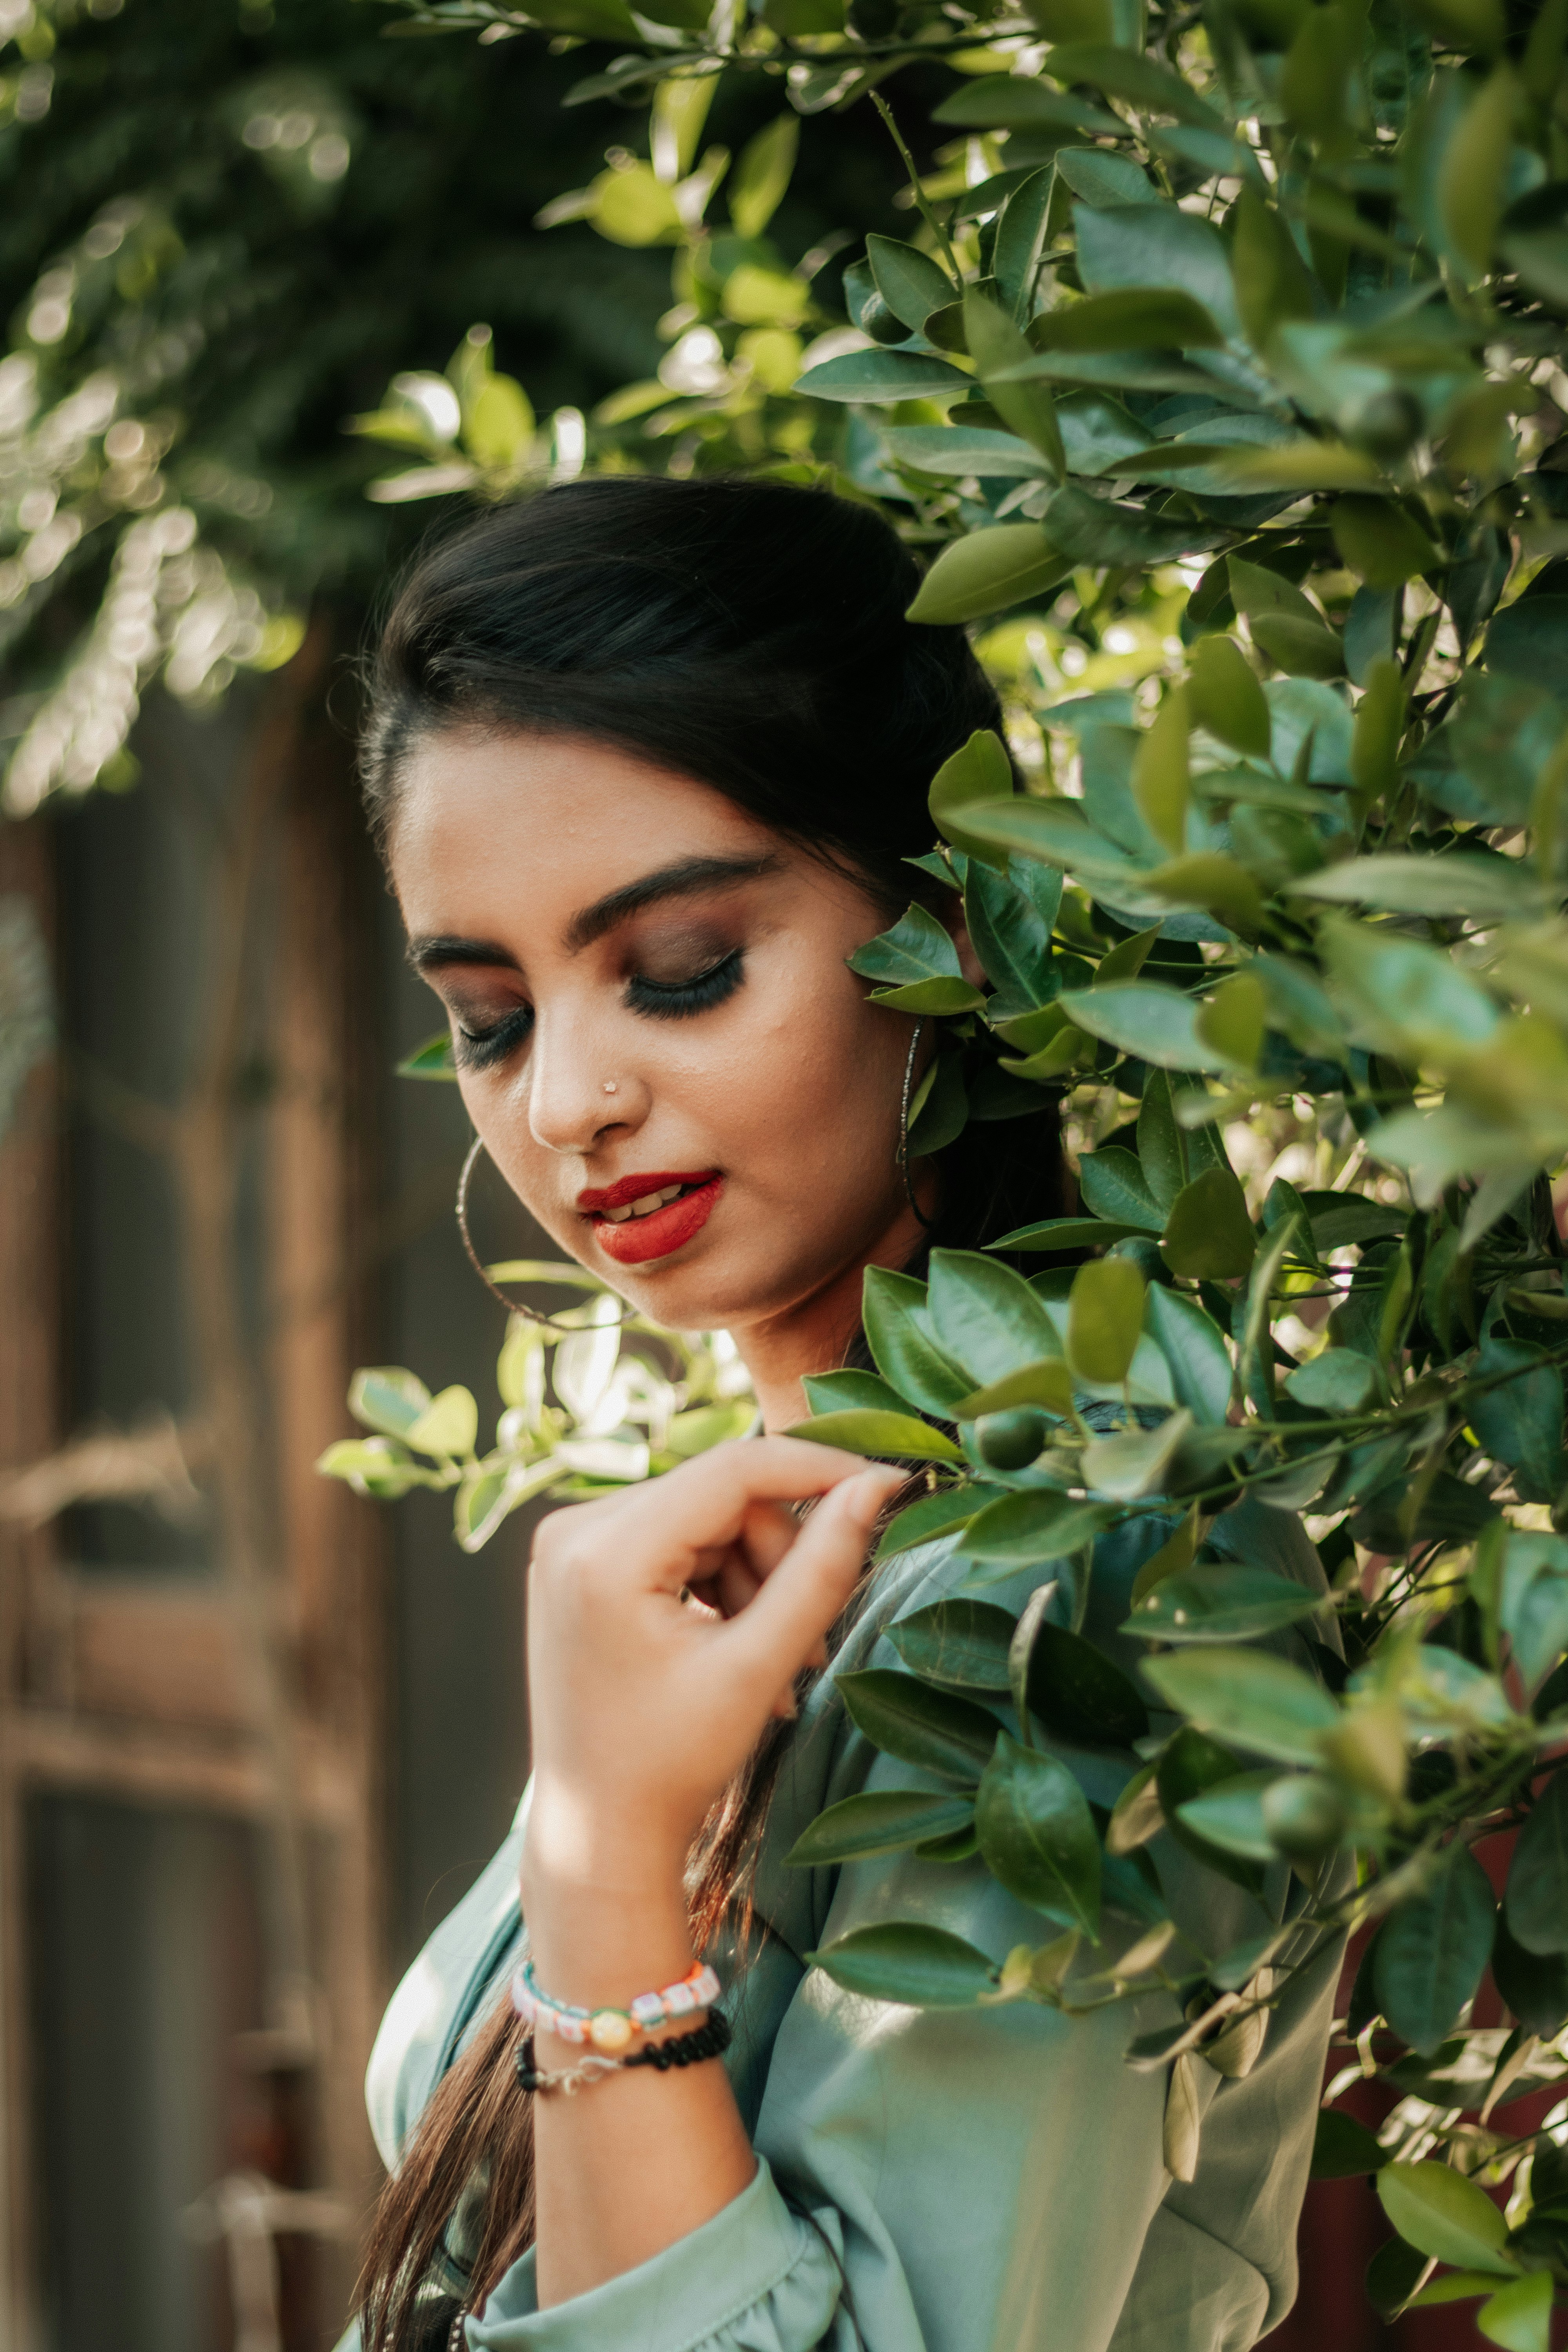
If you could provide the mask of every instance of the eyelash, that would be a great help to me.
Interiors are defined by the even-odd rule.
[[[647,1017],[671,1019],[689,1017],[717,1007],[735,992],[743,979],[743,950],[738,948],[702,972],[677,983],[658,983],[633,974],[627,984],[627,1001],[632,1010]],[[457,1026],[454,1057],[460,1067],[484,1070],[504,1058],[524,1042],[533,1024],[532,1007],[521,1004],[489,1029],[476,1032]]]

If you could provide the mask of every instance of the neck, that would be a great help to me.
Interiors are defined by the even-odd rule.
[[[776,1434],[806,1416],[807,1407],[801,1383],[805,1377],[840,1369],[859,1328],[864,1272],[870,1265],[900,1270],[916,1255],[924,1230],[907,1203],[877,1244],[857,1257],[817,1291],[783,1309],[731,1331],[737,1349],[751,1376],[766,1432]],[[922,1197],[922,1207],[931,1214],[932,1200]]]

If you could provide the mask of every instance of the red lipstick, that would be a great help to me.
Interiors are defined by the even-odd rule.
[[[716,1171],[638,1173],[625,1177],[607,1188],[584,1190],[577,1196],[577,1210],[591,1222],[595,1239],[609,1258],[621,1265],[643,1264],[668,1255],[696,1235],[712,1213],[722,1189],[722,1176]],[[683,1188],[679,1197],[647,1213],[615,1221],[607,1213],[678,1186]]]

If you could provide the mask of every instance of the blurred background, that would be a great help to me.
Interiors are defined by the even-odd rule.
[[[468,1559],[437,1496],[383,1512],[311,1466],[349,1427],[343,1395],[354,1365],[396,1362],[490,1399],[502,1316],[464,1265],[450,1209],[468,1131],[454,1090],[392,1075],[437,1024],[433,1002],[416,982],[354,801],[355,661],[384,583],[439,511],[388,488],[385,454],[343,430],[405,375],[405,415],[465,341],[521,383],[566,463],[573,417],[659,368],[672,332],[670,257],[642,235],[542,211],[646,133],[646,109],[560,103],[584,67],[571,38],[395,39],[373,0],[0,0],[0,755],[9,772],[0,831],[0,2348],[26,2352],[328,2352],[349,2308],[363,2221],[380,2177],[362,2111],[364,2058],[391,1986],[504,1834],[527,1769],[520,1589],[529,1514]],[[772,235],[789,259],[823,256],[822,300],[869,228],[907,234],[883,129],[867,109],[809,122]],[[1467,2317],[1441,2311],[1382,2328],[1359,2284],[1384,2224],[1364,2180],[1322,2183],[1308,2210],[1304,2298],[1276,2349],[1472,2341]],[[708,131],[737,152],[778,115],[778,90],[723,83]],[[488,1257],[540,1248],[520,1213],[480,1187],[475,1220]]]
[[[462,1259],[451,1204],[468,1131],[454,1089],[393,1076],[439,1014],[402,963],[400,929],[355,805],[355,663],[378,593],[442,508],[366,499],[389,457],[343,431],[402,371],[441,371],[477,320],[540,412],[593,404],[659,364],[671,257],[534,216],[647,117],[560,104],[585,64],[543,40],[395,40],[374,0],[0,0],[0,752],[10,763],[0,878],[0,2346],[27,2352],[321,2352],[338,2339],[379,2169],[363,2120],[362,2075],[377,2018],[396,1979],[504,1835],[527,1770],[520,1591],[527,1514],[470,1559],[454,1545],[448,1500],[422,1495],[388,1512],[314,1474],[358,1363],[413,1364],[433,1389],[464,1380],[491,1414],[502,1317]],[[894,226],[884,136],[873,120],[804,156],[779,228],[796,254],[840,227]],[[492,1258],[542,1244],[480,1181],[475,1231]],[[776,92],[721,93],[713,121],[736,146],[778,112]],[[200,524],[194,551],[166,523],[172,509]]]

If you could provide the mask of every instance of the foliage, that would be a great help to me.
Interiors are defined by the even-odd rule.
[[[980,739],[933,783],[931,818],[989,983],[978,1003],[918,909],[853,959],[880,1001],[938,1023],[943,1129],[1047,1090],[1064,1097],[1081,1210],[998,1245],[1043,1262],[1029,1279],[980,1253],[934,1253],[927,1278],[868,1276],[865,1324],[879,1378],[815,1381],[805,1435],[924,1464],[879,1558],[946,1536],[967,1566],[954,1596],[892,1631],[900,1664],[846,1678],[845,1701],[865,1738],[936,1783],[837,1805],[801,1842],[804,1864],[910,1847],[934,1864],[975,1855],[1046,1927],[1003,1958],[911,1921],[859,1931],[816,1958],[855,1991],[912,2003],[1032,2000],[1070,2013],[1163,1994],[1176,2022],[1131,2040],[1129,2063],[1167,2073],[1166,2165],[1189,2179],[1199,2142],[1195,2068],[1246,2073],[1290,1975],[1375,1927],[1342,2030],[1357,2056],[1332,2089],[1380,2074],[1402,2095],[1375,2138],[1327,2107],[1321,2168],[1373,2170],[1400,2244],[1371,2282],[1382,2308],[1478,2295],[1489,2340],[1543,2349],[1568,2263],[1568,2098],[1532,2133],[1493,2123],[1510,2101],[1568,2077],[1568,1472],[1563,1454],[1564,1263],[1552,1191],[1568,1151],[1568,9],[1480,0],[1210,0],[1196,16],[1099,0],[1033,0],[1024,18],[971,6],[767,0],[757,13],[552,0],[526,13],[452,3],[411,8],[408,29],[542,25],[625,44],[574,100],[654,91],[648,159],[622,155],[560,209],[614,239],[674,248],[677,299],[661,370],[595,412],[590,463],[767,467],[879,501],[931,560],[912,617],[974,623],[1008,697],[1008,749]],[[726,159],[697,153],[706,95],[719,75],[774,78],[805,117],[870,97],[899,142],[919,233],[872,237],[843,273],[846,319],[762,239],[787,131],[729,183],[730,228],[707,226]],[[1196,1950],[1169,1919],[1156,1862],[1163,1835],[1257,1899],[1256,1931],[1228,1952]],[[955,68],[936,121],[964,134],[919,177],[885,93],[896,72]],[[1307,1516],[1328,1591],[1307,1590],[1249,1519],[1225,1516],[1241,1496]],[[1089,1640],[1096,1539],[1111,1536],[1138,1561],[1118,1639]],[[1017,1098],[964,1100],[975,1039]],[[1474,1849],[1519,1831],[1500,1905]],[[1472,2021],[1488,1966],[1513,2026]],[[1118,1759],[1126,1782],[1109,1816],[1095,1793]]]
[[[317,1468],[380,1500],[395,1500],[416,1486],[454,1492],[454,1533],[465,1551],[478,1552],[520,1505],[544,1494],[572,1501],[644,1479],[747,1429],[755,1416],[746,1375],[726,1335],[670,1335],[624,1311],[620,1301],[574,1265],[518,1260],[491,1268],[492,1278],[589,1291],[589,1300],[557,1316],[552,1329],[520,1314],[510,1318],[495,1375],[502,1408],[491,1449],[478,1453],[479,1410],[471,1391],[455,1384],[434,1397],[415,1374],[399,1366],[357,1371],[349,1394],[350,1412],[372,1435],[337,1442],[322,1454]],[[656,1344],[635,1352],[625,1344],[632,1333]]]
[[[664,255],[533,223],[565,180],[595,171],[604,134],[560,104],[578,65],[525,46],[384,41],[381,13],[353,0],[282,0],[216,9],[201,0],[117,6],[104,0],[6,0],[0,16],[0,810],[25,815],[50,795],[132,782],[137,766],[126,739],[153,681],[199,708],[240,672],[277,667],[300,641],[300,615],[313,598],[363,610],[426,518],[400,511],[415,458],[442,451],[450,491],[480,467],[501,490],[531,475],[531,414],[489,365],[487,320],[521,354],[546,430],[540,463],[558,479],[581,461],[580,407],[658,360]],[[821,237],[867,184],[858,153],[881,133],[872,123],[796,176],[789,205],[803,238]],[[398,444],[404,483],[387,474],[380,450],[342,434],[344,417],[373,412],[390,376],[382,425]],[[763,116],[742,90],[722,109],[743,147]],[[888,197],[870,183],[873,224]]]

